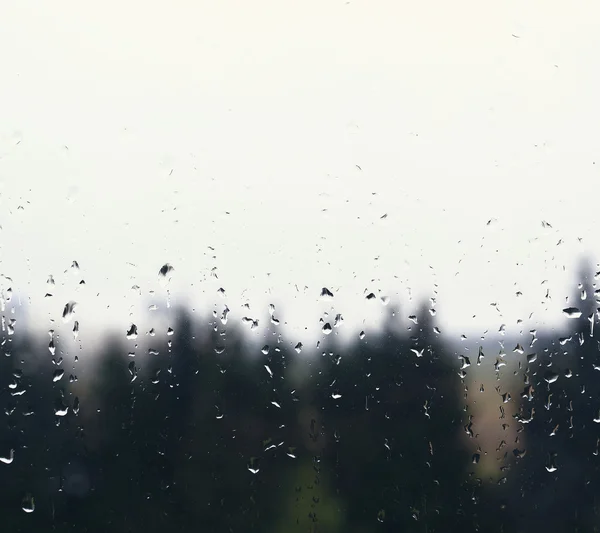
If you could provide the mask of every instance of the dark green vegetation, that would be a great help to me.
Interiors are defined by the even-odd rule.
[[[111,532],[343,532],[584,531],[597,531],[598,453],[600,390],[598,333],[591,337],[588,316],[596,312],[591,276],[583,276],[588,299],[581,301],[582,318],[569,321],[571,341],[560,342],[565,333],[538,332],[538,342],[522,355],[510,353],[516,341],[505,340],[507,356],[517,362],[504,375],[488,361],[490,382],[511,391],[514,416],[499,417],[500,388],[493,417],[496,425],[514,429],[519,440],[479,454],[498,452],[497,475],[491,483],[471,461],[484,427],[469,418],[476,386],[459,377],[461,353],[433,332],[432,318],[424,308],[412,329],[400,335],[391,327],[377,337],[368,335],[345,347],[336,344],[335,333],[325,338],[314,357],[294,350],[295,342],[280,337],[273,326],[259,347],[245,341],[239,328],[178,312],[172,336],[156,336],[158,355],[126,355],[132,343],[123,337],[80,351],[77,343],[56,339],[56,354],[49,354],[47,341],[29,338],[22,331],[5,337],[0,367],[1,404],[0,453],[8,462],[11,448],[15,450],[12,464],[0,463],[2,531]],[[21,509],[31,494],[36,509],[30,514]],[[472,347],[468,357],[474,367],[478,347]],[[552,371],[561,375],[553,384],[546,381]],[[538,359],[528,365],[526,357],[535,350]],[[54,382],[55,370],[63,368],[64,376]],[[66,416],[55,415],[67,406]]]

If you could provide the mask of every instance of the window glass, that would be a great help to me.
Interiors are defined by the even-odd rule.
[[[428,3],[343,1],[173,2],[36,3],[26,0],[0,5],[3,84],[0,104],[0,491],[3,531],[152,532],[156,531],[299,532],[595,531],[597,524],[600,430],[599,251],[594,197],[598,188],[597,141],[600,37],[594,22],[600,11],[594,3]]]

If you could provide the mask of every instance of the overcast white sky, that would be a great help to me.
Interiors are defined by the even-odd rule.
[[[77,300],[81,328],[126,327],[131,319],[143,323],[149,290],[157,289],[155,301],[163,306],[167,295],[157,282],[157,271],[168,261],[175,269],[171,287],[172,301],[200,309],[229,306],[232,318],[268,316],[267,305],[275,302],[281,320],[300,341],[317,339],[323,310],[344,315],[346,332],[353,335],[388,309],[364,299],[366,292],[389,296],[392,304],[436,293],[441,328],[453,333],[513,325],[531,314],[536,325],[557,324],[576,274],[574,260],[582,254],[599,255],[593,201],[599,186],[598,144],[600,77],[600,4],[592,1],[357,1],[105,1],[100,3],[11,1],[0,4],[0,269],[26,308],[29,326],[47,329],[69,300]],[[87,285],[78,288],[79,277],[63,274],[76,259]],[[57,279],[53,298],[44,298],[49,273]],[[323,285],[336,294],[330,303],[317,299]],[[224,300],[215,291],[221,286],[227,291]],[[131,288],[135,283],[142,289],[141,298]]]

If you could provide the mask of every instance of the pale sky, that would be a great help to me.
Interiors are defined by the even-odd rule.
[[[364,300],[367,293],[390,297],[390,306],[436,295],[440,328],[452,334],[514,326],[519,317],[539,327],[558,324],[576,276],[576,258],[600,256],[593,206],[599,183],[598,145],[600,77],[600,6],[597,2],[365,1],[107,1],[95,4],[59,0],[52,3],[10,0],[0,4],[0,273],[12,278],[13,307],[23,306],[29,328],[48,329],[69,300],[77,301],[81,329],[127,328],[131,320],[143,324],[153,289],[158,306],[166,304],[166,291],[156,276],[163,263],[174,265],[170,300],[202,310],[230,308],[232,322],[246,315],[266,322],[270,302],[285,332],[307,344],[320,337],[320,317],[327,321],[340,312],[346,320],[338,332],[353,336],[390,311],[379,301]],[[44,298],[49,273],[57,280],[53,298]],[[63,274],[75,259],[82,269],[77,276]],[[331,302],[318,299],[323,286],[335,294]]]

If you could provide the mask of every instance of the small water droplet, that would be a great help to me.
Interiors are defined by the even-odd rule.
[[[56,382],[60,380],[64,375],[64,370],[62,369],[58,369],[53,372],[53,382]]]
[[[255,475],[260,471],[259,467],[258,466],[258,458],[254,457],[251,457],[249,462],[247,466],[248,471]]]
[[[159,281],[162,285],[168,284],[171,279],[174,272],[173,266],[166,262],[161,268],[158,273]]]
[[[132,323],[126,333],[126,338],[130,340],[136,339],[138,335],[138,330],[136,325]]]
[[[35,508],[35,504],[34,497],[30,494],[28,493],[23,497],[21,505],[22,509],[25,513],[30,513],[34,512]]]
[[[563,314],[569,318],[577,318],[581,317],[582,313],[579,308],[575,307],[569,307],[562,310]]]
[[[230,310],[226,305],[221,315],[220,319],[223,325],[226,325],[228,320],[228,316],[230,312]]]
[[[415,354],[417,358],[421,358],[422,357],[424,352],[424,348],[419,351],[419,350],[412,348],[411,347],[411,351]]]
[[[298,353],[301,353],[303,346],[304,345],[300,342],[298,342],[295,347],[295,351]]]
[[[67,323],[71,320],[75,312],[76,307],[77,303],[73,301],[69,301],[65,306],[63,310],[62,316],[63,322]]]
[[[551,473],[556,471],[558,468],[556,464],[556,453],[550,453],[549,456],[548,461],[545,466],[546,470]]]
[[[322,330],[323,334],[328,335],[332,332],[332,328],[330,324],[329,323],[325,323],[322,328]]]
[[[323,287],[320,294],[320,298],[325,300],[333,298],[334,295],[333,294],[328,288],[324,287]]]
[[[10,464],[13,462],[14,458],[14,449],[10,449],[8,454],[5,457],[4,455],[0,456],[0,462],[4,463],[5,464]]]

